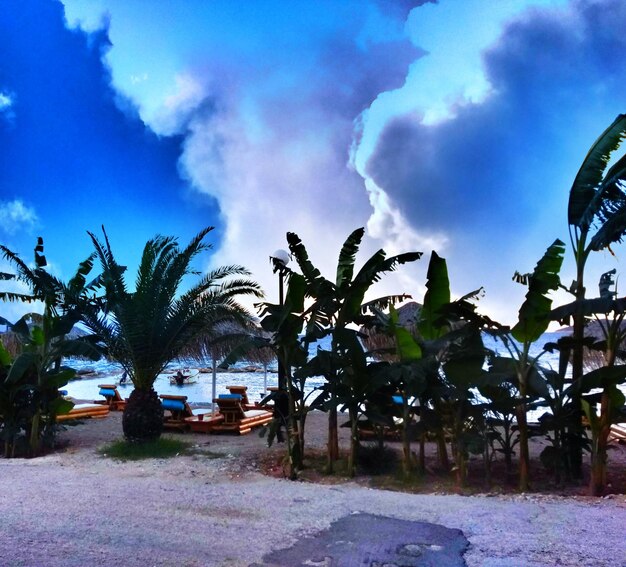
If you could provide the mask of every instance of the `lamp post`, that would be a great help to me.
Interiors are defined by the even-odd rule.
[[[274,273],[278,273],[279,279],[279,305],[282,306],[284,302],[284,277],[290,258],[289,252],[279,249],[274,252],[270,257],[270,261],[272,264]],[[286,380],[285,369],[281,361],[280,357],[278,357],[278,386],[279,390],[284,391],[286,390]]]

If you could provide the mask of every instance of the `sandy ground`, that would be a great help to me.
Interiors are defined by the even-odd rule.
[[[346,515],[361,512],[402,519],[430,522],[462,530],[471,544],[464,557],[469,566],[503,567],[572,566],[626,566],[626,497],[621,495],[603,499],[531,495],[489,496],[415,495],[365,488],[354,483],[323,485],[272,478],[258,474],[254,457],[267,451],[265,440],[254,433],[243,437],[184,434],[184,438],[198,446],[198,454],[171,459],[121,463],[99,455],[97,448],[121,436],[121,413],[112,413],[105,419],[87,421],[62,433],[60,439],[68,444],[67,450],[33,460],[0,460],[0,477],[3,481],[0,502],[0,565],[5,566],[170,566],[240,566],[265,563],[262,557],[275,550],[289,547],[302,538],[312,536]],[[310,415],[307,439],[310,447],[323,447],[325,415]]]

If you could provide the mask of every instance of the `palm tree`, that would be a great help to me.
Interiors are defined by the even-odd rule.
[[[237,301],[237,296],[248,295],[262,297],[260,286],[246,277],[251,273],[242,266],[231,265],[218,268],[207,273],[189,291],[178,294],[185,275],[200,275],[191,268],[192,260],[200,253],[212,247],[203,239],[214,227],[207,227],[193,238],[187,247],[181,249],[175,237],[156,236],[146,243],[137,274],[135,292],[128,291],[124,276],[125,268],[119,265],[115,259],[105,231],[103,243],[90,232],[102,270],[101,281],[106,293],[106,308],[104,312],[92,312],[86,319],[86,324],[101,337],[110,357],[120,363],[131,379],[135,388],[131,394],[123,416],[124,437],[132,441],[144,441],[160,437],[163,421],[163,409],[153,386],[157,377],[171,361],[179,356],[202,334],[227,321],[242,320],[251,316]]]

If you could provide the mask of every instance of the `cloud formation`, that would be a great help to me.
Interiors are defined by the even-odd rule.
[[[143,124],[133,105],[111,87],[111,72],[102,60],[110,47],[107,28],[88,34],[78,29],[67,30],[62,4],[56,0],[27,0],[0,3],[0,94],[0,104],[15,114],[10,124],[0,116],[0,197],[13,206],[2,213],[1,221],[5,232],[12,232],[11,246],[18,251],[32,249],[32,235],[17,233],[16,219],[29,222],[27,212],[36,208],[49,257],[63,256],[64,272],[72,272],[76,264],[87,256],[92,247],[86,230],[98,231],[101,224],[106,225],[114,245],[118,243],[125,262],[135,262],[146,240],[158,233],[177,234],[185,241],[208,224],[219,224],[219,211],[215,201],[192,193],[178,173],[181,137],[161,138]]]
[[[507,26],[498,41],[484,55],[485,74],[490,86],[490,95],[481,103],[456,100],[451,118],[436,124],[424,124],[420,111],[398,118],[386,126],[366,167],[367,176],[380,188],[413,228],[432,234],[444,233],[448,238],[448,259],[460,292],[486,284],[488,307],[500,313],[510,310],[510,298],[504,291],[515,269],[529,270],[554,238],[567,239],[566,209],[570,185],[589,146],[617,114],[626,111],[626,67],[622,64],[626,57],[626,4],[618,0],[575,0],[563,9],[531,9]]]
[[[286,246],[285,235],[287,231],[297,232],[306,244],[315,263],[331,278],[341,244],[351,231],[366,224],[371,212],[370,198],[365,190],[363,178],[351,167],[349,151],[355,135],[355,121],[381,92],[401,86],[411,63],[424,54],[406,39],[361,39],[364,21],[333,23],[335,27],[313,46],[307,46],[306,57],[294,47],[292,62],[285,66],[282,54],[267,53],[263,73],[252,68],[252,61],[242,61],[237,66],[215,57],[195,67],[189,67],[177,79],[179,92],[167,100],[153,125],[160,132],[186,132],[181,167],[196,188],[218,198],[227,228],[223,244],[214,259],[215,263],[239,261],[250,267],[272,293],[275,283],[268,265],[269,254]],[[397,251],[407,251],[411,244],[408,232],[396,242]],[[363,258],[381,245],[369,238],[363,245]],[[262,85],[288,83],[288,88],[265,89]],[[399,28],[402,20],[393,20]]]
[[[25,206],[21,200],[17,199],[7,202],[0,201],[0,233],[3,232],[9,235],[13,235],[22,230],[30,231],[38,224],[38,218],[36,213],[33,208]]]

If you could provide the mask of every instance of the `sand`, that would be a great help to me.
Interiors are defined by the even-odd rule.
[[[265,440],[253,433],[244,437],[185,434],[183,438],[197,445],[197,455],[123,463],[101,456],[96,449],[105,443],[121,437],[121,413],[112,413],[105,419],[88,421],[61,434],[60,440],[68,445],[64,451],[32,460],[0,460],[0,475],[4,482],[0,502],[0,565],[31,566],[149,566],[239,566],[264,563],[263,556],[329,527],[332,522],[357,512],[435,523],[462,530],[470,543],[464,558],[468,566],[626,566],[626,497],[595,498],[524,494],[501,496],[415,495],[368,488],[352,482],[330,485],[288,481],[259,474],[257,459],[268,451]],[[323,447],[325,415],[311,415],[307,439],[310,447]]]

